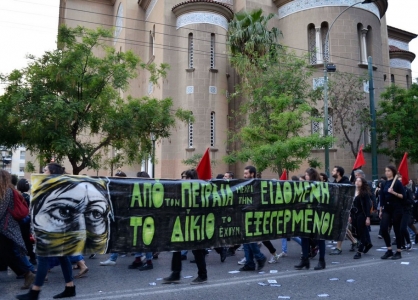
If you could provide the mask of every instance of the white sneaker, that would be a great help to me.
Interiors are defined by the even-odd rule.
[[[109,259],[103,262],[100,262],[100,265],[103,266],[112,266],[116,265],[116,262]]]
[[[276,256],[278,256],[278,258],[286,257],[288,255],[286,254],[288,253],[282,252]]]
[[[273,255],[268,262],[270,264],[277,263],[279,259],[279,255],[275,254],[277,255]]]
[[[245,265],[246,263],[246,258],[245,257],[239,261],[238,262],[239,265]]]

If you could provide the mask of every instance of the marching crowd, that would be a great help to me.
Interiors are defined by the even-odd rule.
[[[82,255],[49,257],[36,256],[34,252],[34,242],[36,238],[31,235],[31,219],[29,215],[30,195],[30,184],[26,179],[14,180],[6,170],[0,170],[0,271],[5,271],[9,267],[18,277],[24,279],[23,289],[30,289],[27,293],[15,296],[19,299],[38,299],[44,282],[48,280],[48,271],[56,266],[60,266],[65,280],[65,290],[54,296],[54,299],[76,296],[74,278],[82,278],[89,270]],[[355,189],[346,235],[351,244],[350,251],[355,252],[354,259],[359,259],[373,247],[370,237],[371,214],[378,213],[380,220],[380,229],[378,237],[383,240],[387,250],[381,259],[400,259],[403,251],[409,251],[412,247],[411,236],[418,240],[418,232],[413,223],[418,218],[415,200],[418,199],[418,191],[412,180],[404,187],[395,167],[388,165],[385,169],[385,174],[378,183],[375,189],[371,189],[371,184],[366,180],[364,172],[360,169],[354,171],[353,178]],[[219,255],[222,263],[229,256],[234,256],[237,250],[244,250],[245,257],[237,262],[241,266],[240,271],[248,271],[261,270],[267,262],[271,264],[276,263],[282,258],[287,256],[287,245],[289,238],[281,238],[281,251],[278,252],[270,241],[255,242],[242,245],[231,245],[227,247],[218,247],[214,249]],[[298,270],[310,268],[310,260],[319,254],[318,263],[313,270],[321,270],[326,268],[325,241],[293,236],[291,239],[301,246],[301,258],[299,263],[293,267]],[[207,283],[208,278],[205,258],[209,249],[194,249],[192,262],[196,263],[198,274],[191,284]],[[172,253],[171,274],[163,279],[164,283],[176,283],[181,279],[182,261],[187,259],[188,250],[184,250]],[[148,252],[144,253],[135,253],[135,258],[129,268],[144,271],[153,269],[153,259],[158,259],[159,253]],[[308,168],[304,175],[291,177],[295,181],[319,181],[330,182],[326,174],[320,173],[315,168]],[[335,166],[332,171],[333,183],[352,184],[349,178],[345,176],[343,167]],[[44,170],[44,174],[64,174],[64,168],[57,163],[49,163]],[[100,266],[113,266],[117,264],[118,253],[111,253],[107,260],[100,262]],[[181,173],[182,180],[198,179],[198,174],[194,168]],[[257,178],[256,168],[248,165],[244,170],[244,179]],[[329,254],[339,256],[342,252],[342,239]],[[272,257],[268,260],[260,250],[261,245],[266,246]],[[234,178],[233,172],[227,172],[216,177],[229,180]],[[137,177],[150,178],[146,172],[138,172]],[[118,171],[115,176],[126,177],[125,173]],[[24,212],[26,206],[26,215],[17,215],[18,210]],[[392,228],[395,236],[393,243],[390,235]],[[77,274],[73,276],[73,270],[78,270]],[[65,210],[58,213],[66,214]],[[396,244],[396,250],[391,248]],[[90,259],[96,255],[91,254]]]

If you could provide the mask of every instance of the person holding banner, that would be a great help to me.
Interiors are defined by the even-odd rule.
[[[193,285],[207,283],[207,274],[205,257],[206,255],[206,249],[195,249],[197,250],[192,250],[198,270],[198,276],[189,284]],[[171,268],[172,272],[169,277],[163,278],[164,283],[178,283],[180,279],[180,275],[182,268],[182,260],[180,251],[173,252]],[[198,179],[198,175],[195,169],[190,169],[181,173],[182,179],[189,180]]]
[[[254,271],[256,266],[255,267],[254,258],[255,258],[258,264],[257,270],[261,270],[264,266],[267,260],[267,259],[264,255],[260,250],[257,242],[248,243],[243,245],[244,250],[245,254],[245,265],[238,270],[243,271]],[[256,178],[256,168],[253,166],[246,166],[244,170],[244,178],[249,180]]]
[[[400,227],[403,213],[402,201],[405,194],[404,188],[401,182],[397,178],[397,171],[395,167],[391,165],[385,167],[385,175],[387,179],[380,193],[381,204],[379,216],[381,219],[380,225],[381,233],[386,245],[387,249],[386,253],[380,259],[388,259],[390,256],[393,259],[401,259],[401,241],[403,237],[400,231]],[[389,225],[392,220],[397,244],[397,250],[395,255],[392,250],[389,232]]]
[[[48,256],[38,256],[38,267],[36,276],[35,283],[27,294],[23,294],[16,296],[17,299],[24,300],[35,300],[39,298],[39,294],[45,280],[47,273],[49,269],[49,263]],[[59,256],[58,258],[60,262],[61,268],[64,276],[65,282],[65,289],[63,293],[58,294],[53,297],[54,299],[59,298],[69,297],[73,297],[76,295],[75,286],[73,280],[72,269],[72,265],[68,256]],[[58,164],[54,163],[49,163],[44,169],[44,175],[57,174],[64,174],[64,168]],[[34,209],[32,206],[32,211]]]
[[[53,299],[71,297],[76,295],[75,285],[73,281],[72,266],[68,255],[78,255],[84,252],[104,254],[108,246],[110,230],[110,218],[112,214],[112,208],[107,189],[107,183],[103,180],[83,176],[71,177],[64,175],[64,168],[55,163],[49,163],[44,170],[44,175],[62,175],[45,177],[42,181],[33,185],[33,196],[31,209],[36,240],[36,246],[38,257],[38,267],[35,282],[28,294],[20,295],[16,299],[38,299],[41,288],[43,284],[49,268],[49,257],[58,257],[66,284],[63,292],[54,296]]]
[[[310,267],[309,255],[310,253],[310,239],[304,237],[300,240],[302,240],[302,256],[301,260],[299,264],[294,266],[296,270],[300,270],[304,268],[309,269]],[[321,270],[326,268],[325,257],[325,240],[318,240],[319,254],[319,258],[318,265],[313,270]],[[308,168],[305,173],[305,177],[306,181],[321,181],[319,173],[313,168]]]

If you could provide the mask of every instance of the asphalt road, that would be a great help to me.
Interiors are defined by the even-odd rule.
[[[183,262],[182,281],[178,284],[162,284],[161,278],[170,275],[171,253],[161,253],[158,260],[154,260],[154,269],[149,271],[129,270],[128,266],[133,260],[133,256],[119,257],[116,266],[99,266],[99,262],[107,259],[108,255],[102,255],[94,259],[85,259],[89,269],[88,276],[75,280],[77,295],[74,299],[87,299],[91,300],[108,299],[223,299],[290,299],[315,299],[319,298],[338,299],[418,299],[417,277],[418,249],[414,248],[409,252],[403,252],[400,260],[381,260],[380,256],[384,254],[383,241],[377,238],[378,226],[372,226],[372,241],[374,245],[370,252],[357,261],[353,259],[354,252],[349,252],[350,242],[346,240],[343,245],[343,254],[335,256],[326,255],[326,270],[316,271],[312,270],[318,261],[317,257],[311,260],[311,269],[296,270],[292,267],[300,261],[300,247],[293,241],[288,243],[288,257],[282,258],[278,264],[266,264],[261,275],[258,271],[230,273],[239,269],[237,262],[245,254],[238,250],[235,257],[229,257],[221,264],[219,255],[213,250],[207,257],[208,283],[199,285],[189,285],[197,273],[196,265],[188,261],[194,257],[189,251],[188,260]],[[14,299],[14,295],[23,292],[19,289],[23,281],[17,280],[12,272],[0,272],[0,299]],[[52,299],[52,296],[62,291],[65,286],[60,268],[56,266],[49,275],[49,279],[42,290],[40,299]],[[281,249],[280,239],[272,242],[277,249]],[[270,286],[267,280],[276,280],[278,286]],[[265,246],[260,249],[269,258],[271,258]],[[327,242],[327,253],[331,250],[334,244]]]

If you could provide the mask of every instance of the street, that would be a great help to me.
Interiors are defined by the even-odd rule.
[[[161,278],[170,275],[171,253],[161,253],[158,259],[154,261],[154,269],[149,271],[129,270],[128,265],[134,260],[134,256],[119,257],[116,266],[100,266],[99,262],[107,259],[110,255],[100,255],[93,259],[85,258],[89,271],[86,277],[75,280],[77,299],[97,300],[102,299],[257,299],[312,299],[325,297],[331,299],[415,299],[418,292],[418,288],[415,282],[418,262],[418,249],[414,247],[410,252],[403,251],[401,260],[385,260],[379,259],[385,252],[383,240],[377,238],[378,226],[374,225],[371,233],[373,248],[359,260],[353,260],[354,252],[349,252],[350,244],[348,240],[344,241],[342,254],[334,256],[328,254],[335,245],[327,240],[326,270],[313,271],[318,261],[318,256],[311,260],[310,270],[296,270],[292,267],[300,261],[300,246],[292,241],[288,243],[288,256],[280,259],[278,264],[266,264],[261,273],[257,271],[233,273],[241,267],[237,263],[244,255],[243,251],[237,251],[235,256],[227,258],[225,262],[221,264],[219,255],[213,250],[207,257],[208,283],[199,285],[189,285],[197,275],[197,269],[195,264],[188,262],[194,258],[190,250],[188,260],[183,262],[182,281],[178,284],[162,284]],[[19,290],[24,281],[15,279],[15,274],[10,271],[0,273],[0,299],[14,299],[14,295],[25,291]],[[40,295],[40,299],[50,299],[64,289],[64,281],[60,268],[56,267],[49,273],[48,278]],[[276,240],[272,243],[280,254],[281,240]],[[269,260],[270,255],[264,245],[261,249]],[[76,275],[78,270],[73,270]]]

